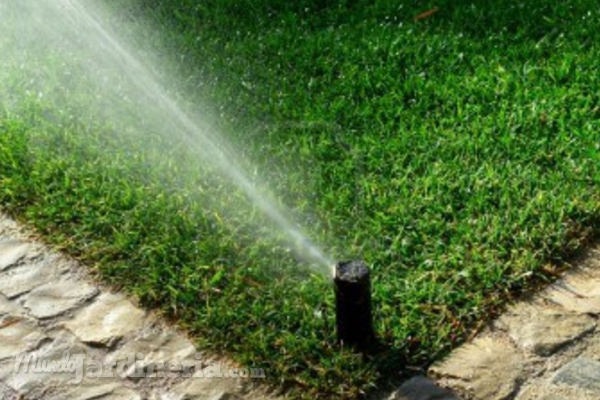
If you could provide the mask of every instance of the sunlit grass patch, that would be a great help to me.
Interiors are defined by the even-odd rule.
[[[434,7],[413,2],[363,2],[328,4],[323,2],[177,1],[130,1],[113,4],[124,9],[115,19],[135,33],[139,22],[154,27],[139,44],[139,54],[160,50],[166,72],[157,78],[173,84],[168,89],[200,114],[207,111],[258,184],[263,182],[334,259],[362,257],[372,266],[376,329],[385,349],[368,361],[337,348],[333,330],[332,289],[326,278],[312,272],[282,243],[280,235],[246,199],[175,137],[162,134],[161,115],[149,115],[150,107],[113,97],[78,64],[64,66],[60,59],[29,53],[0,61],[0,84],[5,97],[0,123],[0,199],[2,207],[36,227],[48,239],[88,262],[108,281],[138,296],[147,305],[161,308],[196,335],[200,344],[216,351],[224,351],[243,363],[264,368],[274,384],[288,387],[300,397],[353,397],[424,367],[447,352],[516,293],[546,276],[547,265],[571,254],[597,231],[600,207],[598,171],[600,120],[598,7],[585,2],[513,2],[435,3],[439,11],[415,23],[414,17]],[[15,43],[3,38],[0,43],[5,55],[14,52]],[[66,70],[78,78],[64,86]]]

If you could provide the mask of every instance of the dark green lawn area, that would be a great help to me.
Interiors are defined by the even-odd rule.
[[[0,32],[0,207],[38,230],[47,240],[85,261],[107,281],[138,297],[146,306],[160,308],[198,338],[199,344],[252,366],[265,368],[272,384],[304,398],[352,398],[413,374],[443,356],[516,295],[550,278],[552,270],[595,235],[600,225],[600,5],[589,1],[388,1],[115,0],[103,2],[120,11],[110,19],[125,38],[144,32],[133,47],[138,55],[162,61],[156,75],[175,98],[199,115],[204,112],[236,151],[238,161],[282,203],[313,239],[335,259],[363,258],[372,266],[375,327],[383,349],[367,359],[336,346],[332,288],[327,278],[306,268],[305,262],[288,250],[281,234],[233,187],[172,133],[159,105],[137,96],[136,76],[74,54],[88,54],[89,31],[66,37],[68,26],[47,16],[25,27],[7,11]],[[439,12],[416,22],[415,16],[436,6]]]

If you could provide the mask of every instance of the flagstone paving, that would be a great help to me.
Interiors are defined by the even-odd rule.
[[[501,316],[475,338],[454,351],[445,359],[431,366],[426,377],[418,378],[422,389],[417,396],[401,388],[389,399],[400,400],[449,400],[453,399],[498,400],[600,400],[600,333],[597,320],[600,315],[600,246],[596,246],[572,264],[573,268],[561,279],[528,299],[513,305]],[[442,388],[449,389],[445,393]]]
[[[229,373],[236,365],[225,359],[207,359],[184,334],[166,326],[159,318],[138,307],[127,298],[101,287],[86,275],[84,267],[42,245],[9,218],[0,213],[0,399],[70,400],[101,399],[130,400],[213,400],[276,399],[252,379],[217,377]]]

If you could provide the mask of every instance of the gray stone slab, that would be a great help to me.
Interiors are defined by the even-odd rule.
[[[9,315],[15,317],[19,316],[23,316],[26,314],[26,310],[20,305],[13,301],[8,300],[4,295],[0,295],[0,317],[7,316]]]
[[[92,304],[78,311],[73,319],[65,323],[65,327],[75,334],[82,342],[109,346],[117,340],[131,333],[141,331],[145,322],[145,313],[141,310],[137,308],[129,301],[122,296],[106,293],[97,297]]]
[[[396,392],[392,394],[389,400],[460,400],[452,394],[449,390],[437,386],[433,381],[425,377],[417,376],[404,383]]]
[[[139,354],[143,355],[143,359],[139,360],[139,364],[145,368],[152,365],[152,371],[164,371],[166,363],[172,361],[182,365],[185,362],[193,363],[195,359],[196,350],[192,343],[184,337],[173,331],[156,331],[143,334],[128,341],[119,349],[107,356],[107,360],[116,363],[129,360]],[[135,370],[135,366],[132,365],[130,369],[125,372],[129,375]]]
[[[42,260],[10,269],[0,273],[0,292],[10,299],[19,296],[32,290],[46,283],[51,280],[58,278],[64,271],[65,267],[57,257],[47,257]]]
[[[600,395],[600,362],[585,358],[579,357],[562,368],[556,373],[552,380],[553,384],[562,384],[590,391]]]
[[[442,381],[444,385],[461,392],[468,393],[470,397],[480,400],[502,400],[510,398],[517,390],[523,374],[523,357],[516,348],[505,342],[494,338],[486,337],[481,337],[476,339],[471,343],[462,346],[453,353],[451,357],[435,364],[429,369],[429,374]]]
[[[82,281],[71,279],[66,279],[42,285],[36,288],[27,295],[23,306],[29,310],[29,314],[39,319],[54,317],[72,309],[94,296],[98,293],[98,289]]]
[[[507,331],[510,337],[522,348],[541,356],[547,356],[552,354],[560,348],[576,340],[586,334],[594,330],[596,326],[595,319],[587,315],[564,310],[521,303],[508,311],[496,322],[496,326]]]
[[[46,400],[94,400],[98,399],[123,400],[141,400],[142,396],[134,390],[126,387],[121,383],[117,381],[109,381],[100,379],[90,380],[88,379],[77,385],[73,385],[60,387],[45,396]]]
[[[541,298],[561,306],[567,310],[579,313],[600,314],[600,279],[580,271],[569,275],[563,280],[553,285],[541,294]]]
[[[22,353],[29,351],[38,346],[40,342],[47,336],[32,323],[26,319],[9,316],[0,318],[0,360],[8,358],[13,358]]]
[[[5,385],[1,382],[0,383],[0,399],[7,400],[22,400],[18,398],[21,397],[11,389]]]
[[[0,271],[4,271],[4,270],[13,266],[21,260],[26,255],[30,248],[30,246],[28,243],[16,240],[6,240],[0,242]]]
[[[206,378],[188,378],[180,384],[173,388],[168,395],[169,400],[217,400],[229,397],[235,400],[239,393],[245,392],[247,384],[242,380],[238,379]]]
[[[77,375],[75,371],[63,371],[43,370],[44,362],[46,366],[53,362],[59,362],[65,359],[77,359],[74,357],[82,357],[82,363],[91,356],[90,349],[77,341],[72,335],[63,333],[42,346],[12,359],[10,364],[3,366],[1,372],[5,384],[20,395],[34,398],[33,393],[41,392],[53,387],[66,387],[71,384],[77,384]]]

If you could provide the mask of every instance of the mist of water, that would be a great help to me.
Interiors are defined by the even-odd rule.
[[[300,227],[289,217],[290,213],[270,199],[268,195],[256,185],[230,155],[230,148],[210,124],[203,121],[202,117],[190,112],[167,90],[155,73],[160,68],[148,59],[142,58],[128,45],[103,23],[102,12],[79,0],[0,0],[0,9],[12,6],[20,7],[18,14],[23,16],[23,23],[48,24],[42,31],[57,36],[59,40],[61,35],[78,35],[79,42],[97,53],[95,57],[106,65],[113,65],[118,68],[138,95],[146,101],[154,103],[161,112],[160,118],[170,129],[169,135],[177,134],[179,139],[200,157],[210,161],[211,165],[216,166],[239,190],[243,191],[249,200],[281,230],[292,248],[320,273],[329,275],[332,261],[319,247],[314,244]],[[24,15],[45,7],[43,17],[29,20]],[[60,20],[56,21],[47,20],[54,17]],[[65,25],[70,27],[64,30]]]

